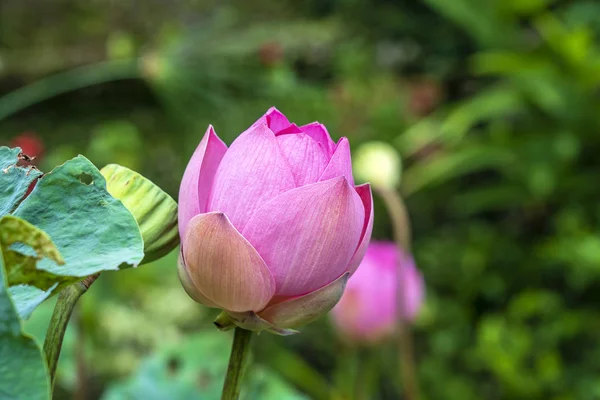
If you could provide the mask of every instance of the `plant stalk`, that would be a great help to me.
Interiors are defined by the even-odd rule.
[[[404,314],[405,307],[404,284],[401,280],[403,275],[399,269],[398,278],[397,303],[398,315],[396,327],[400,354],[399,359],[402,380],[405,398],[408,400],[419,400],[419,391],[414,354],[413,338],[409,327],[406,323],[406,318]],[[411,235],[410,228],[410,223],[406,207],[398,192],[393,189],[381,188],[376,188],[384,201],[390,215],[393,225],[395,241],[400,248],[405,251],[410,252]],[[402,268],[402,263],[400,263],[398,268]]]
[[[51,385],[53,388],[55,377],[56,369],[61,350],[64,337],[70,317],[79,299],[88,289],[100,274],[96,274],[88,277],[81,281],[70,285],[64,288],[60,293],[52,315],[45,339],[43,348],[49,371]]]
[[[370,400],[374,398],[378,388],[379,372],[379,361],[375,349],[371,348],[364,348],[359,350],[358,359],[358,373],[356,381],[357,385],[356,390],[356,400]]]
[[[40,102],[64,93],[102,83],[123,79],[136,78],[140,76],[137,60],[117,60],[115,61],[108,61],[81,67],[63,72],[43,78],[39,80],[0,97],[0,121],[15,113]]]
[[[252,333],[253,332],[239,327],[235,328],[233,343],[227,372],[225,380],[221,400],[238,400],[241,389],[241,386],[249,352],[250,346],[249,346]]]

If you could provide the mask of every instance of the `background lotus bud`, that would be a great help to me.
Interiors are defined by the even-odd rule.
[[[144,242],[144,248],[145,256],[141,264],[147,263],[162,257],[175,248],[179,243],[177,224],[177,204],[169,195],[148,179],[138,173],[127,168],[116,164],[109,164],[100,170],[107,182],[107,190],[114,197],[120,200],[132,214],[138,223]]]
[[[316,122],[302,126],[291,123],[278,109],[272,108],[227,148],[210,126],[190,161],[182,180],[179,196],[179,229],[182,242],[179,275],[186,292],[199,303],[225,310],[238,326],[254,330],[266,329],[280,334],[307,323],[328,312],[341,297],[348,277],[355,271],[363,257],[371,235],[373,215],[370,185],[354,186],[349,143],[345,137],[334,143],[324,126]]]
[[[361,181],[369,182],[375,187],[391,189],[395,188],[400,182],[402,167],[401,159],[395,148],[386,142],[376,141],[373,141],[362,144],[355,153],[354,169],[358,180]]]
[[[373,241],[369,246],[366,254],[360,266],[349,282],[342,298],[332,311],[331,316],[337,330],[343,338],[353,342],[362,343],[374,343],[384,340],[393,334],[396,326],[396,321],[399,316],[397,312],[397,289],[399,280],[404,286],[404,306],[403,315],[406,320],[413,321],[423,304],[425,291],[423,278],[420,272],[416,269],[413,259],[410,255],[403,252],[392,242],[381,242]],[[398,280],[398,273],[403,275]]]

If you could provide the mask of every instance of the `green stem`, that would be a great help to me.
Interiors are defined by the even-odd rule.
[[[98,275],[92,275],[79,282],[70,285],[63,289],[60,293],[52,315],[45,339],[43,348],[49,371],[51,384],[53,387],[57,364],[61,350],[64,337],[69,320],[77,302],[82,295],[86,292],[91,284],[97,279]]]
[[[341,348],[336,352],[337,362],[334,379],[339,398],[344,399],[358,399],[357,394],[360,391],[362,382],[358,382],[359,378],[359,350],[357,347],[343,343]]]
[[[397,325],[396,327],[400,354],[399,359],[401,375],[406,400],[419,400],[419,388],[417,378],[412,335],[409,327],[403,314],[405,308],[404,301],[404,285],[401,281],[403,274],[399,271],[398,275],[397,306],[398,311]],[[410,252],[410,244],[411,240],[410,223],[407,210],[403,201],[398,192],[392,189],[381,188],[377,188],[380,195],[384,201],[390,215],[393,224],[395,240],[398,246],[406,252]],[[399,264],[400,269],[403,264]]]
[[[411,228],[408,212],[402,198],[396,190],[377,187],[375,189],[384,202],[391,219],[393,225],[395,241],[396,241],[399,247],[405,251],[409,252],[411,247]]]
[[[221,400],[237,400],[239,397],[242,381],[247,359],[249,355],[249,343],[253,332],[242,328],[236,327],[235,330],[232,348],[227,372],[225,380]]]
[[[135,78],[140,76],[137,60],[118,60],[116,61],[108,61],[78,68],[59,73],[39,80],[5,95],[0,98],[0,121],[13,114],[37,103],[67,92],[98,84],[122,79]]]
[[[377,355],[378,355],[374,348],[364,348],[366,349],[361,349],[358,360],[358,370],[356,396],[357,400],[372,400],[376,398],[379,376],[378,377],[379,369],[379,361]]]

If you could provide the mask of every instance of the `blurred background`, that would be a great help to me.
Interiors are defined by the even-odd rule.
[[[388,141],[403,158],[401,190],[412,218],[415,261],[427,285],[426,303],[412,328],[419,381],[424,399],[600,399],[600,232],[600,157],[600,3],[592,0],[280,0],[76,1],[4,0],[0,12],[0,143],[24,148],[46,171],[81,152],[99,167],[113,161],[137,170],[176,197],[184,167],[210,122],[228,144],[273,104],[299,125],[319,119],[335,139],[346,135],[354,147],[372,140]],[[218,397],[232,337],[211,326],[215,313],[192,302],[181,289],[175,272],[176,253],[154,264],[101,277],[82,300],[69,329],[58,372],[56,399],[212,399]],[[372,399],[398,399],[400,383],[395,350],[389,342],[357,350],[340,341],[327,317],[302,329],[302,334],[284,338],[262,333],[254,342],[254,361],[244,399],[330,399],[332,387],[348,387],[356,374],[372,374]],[[41,340],[54,304],[50,300],[27,321],[26,329]],[[391,238],[392,228],[380,199],[376,198],[374,238]],[[347,362],[357,354],[362,363]]]

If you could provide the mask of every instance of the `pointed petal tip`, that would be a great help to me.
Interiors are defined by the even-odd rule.
[[[223,141],[217,136],[212,125],[209,125],[203,137],[194,152],[187,165],[180,185],[179,194],[179,205],[178,210],[180,238],[183,241],[187,224],[191,218],[198,214],[206,211],[208,201],[208,197],[212,188],[214,177],[222,159],[227,151],[227,147]]]
[[[338,142],[328,164],[319,180],[321,181],[330,179],[337,176],[345,176],[352,186],[354,186],[354,180],[352,170],[352,164],[349,140],[345,137],[342,137]]]

